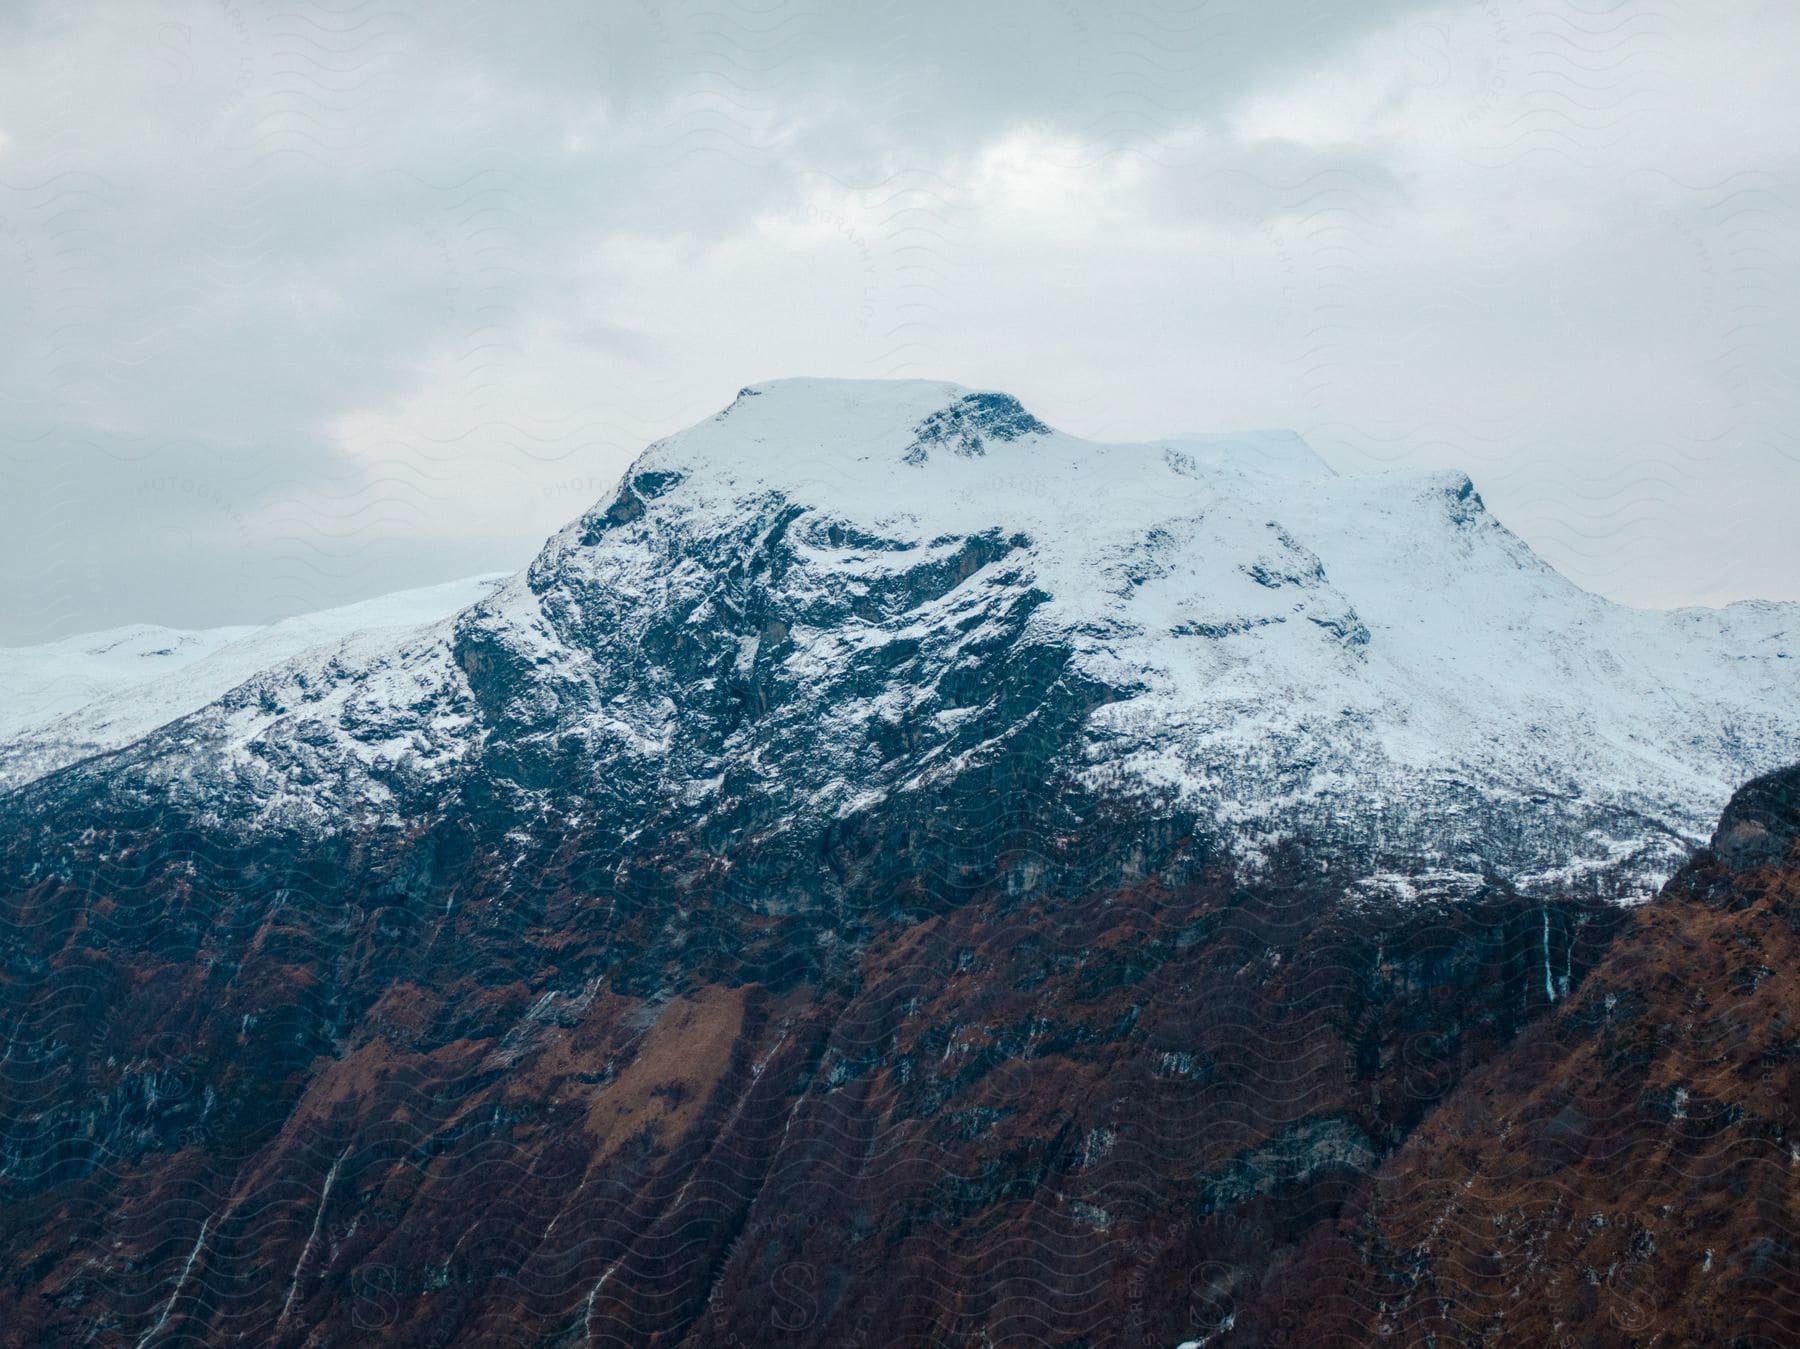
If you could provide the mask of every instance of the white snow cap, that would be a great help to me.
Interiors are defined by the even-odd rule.
[[[1355,814],[1404,834],[1417,811],[1462,812],[1473,794],[1526,818],[1553,797],[1577,797],[1616,813],[1577,849],[1549,849],[1542,870],[1512,879],[1550,887],[1649,847],[1667,866],[1706,836],[1730,792],[1749,777],[1800,758],[1800,605],[1748,601],[1717,610],[1640,611],[1611,603],[1568,582],[1490,515],[1467,475],[1454,471],[1337,475],[1292,431],[1186,434],[1135,444],[1097,444],[1052,430],[1007,395],[939,383],[799,379],[750,386],[722,413],[649,449],[633,472],[658,474],[659,506],[685,529],[710,532],[770,492],[893,545],[917,548],[992,531],[1028,542],[1030,582],[1051,596],[1033,620],[1038,633],[1070,643],[1085,671],[1131,693],[1090,718],[1091,762],[1206,802],[1246,840],[1276,840],[1299,818],[1313,828]],[[843,655],[845,633],[796,631],[792,663],[820,665]],[[846,583],[909,554],[861,552],[818,559],[844,569]]]
[[[1007,735],[982,703],[1025,647],[1065,652],[1069,671],[1109,690],[1064,748],[1063,769],[1109,790],[1165,790],[1211,819],[1251,865],[1286,837],[1355,839],[1381,861],[1366,884],[1392,896],[1450,892],[1492,872],[1527,890],[1557,890],[1589,873],[1646,894],[1709,832],[1729,794],[1746,779],[1800,758],[1800,605],[1748,602],[1717,610],[1642,611],[1612,604],[1569,583],[1494,519],[1462,472],[1336,475],[1291,431],[1191,435],[1107,445],[1056,432],[1008,395],[937,382],[800,380],[750,386],[720,413],[645,450],[614,495],[553,537],[535,562],[456,617],[410,634],[376,629],[279,663],[203,715],[261,799],[325,819],[379,795],[364,779],[400,767],[409,782],[467,771],[489,731],[457,649],[474,641],[518,671],[501,696],[534,711],[526,731],[669,787],[699,811],[747,771],[797,818],[877,808],[886,794],[962,772]],[[762,680],[775,692],[757,716],[709,724],[721,679]],[[658,665],[641,638],[683,624],[714,665]],[[157,724],[153,715],[114,716],[126,696],[95,700],[77,718],[108,732]],[[176,777],[198,794],[230,790],[185,761]],[[750,595],[777,627],[743,626]],[[262,740],[295,737],[285,754],[255,754]],[[879,750],[903,722],[908,754]],[[172,739],[146,767],[191,752]],[[25,762],[0,742],[0,768]],[[317,800],[326,781],[345,801]]]

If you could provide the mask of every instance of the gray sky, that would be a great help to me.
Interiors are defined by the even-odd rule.
[[[1800,101],[1791,94],[1800,6],[1751,0],[1194,0],[806,3],[769,0],[464,2],[251,0],[65,4],[13,2],[0,10],[0,643],[26,642],[135,620],[190,626],[259,620],[528,560],[545,534],[586,507],[645,442],[718,409],[743,384],[784,375],[925,376],[1009,390],[1063,429],[1109,439],[1239,427],[1295,427],[1342,471],[1414,465],[1467,468],[1498,515],[1577,582],[1626,602],[1656,605],[1799,597]]]

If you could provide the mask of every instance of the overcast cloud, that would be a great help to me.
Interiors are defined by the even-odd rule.
[[[1800,355],[1800,101],[1791,92],[1800,7],[1752,0],[1451,0],[930,3],[255,3],[13,4],[0,7],[0,469],[4,474],[0,642],[19,643],[136,620],[188,626],[254,621],[526,561],[547,533],[589,505],[644,443],[718,409],[744,384],[781,375],[925,376],[1008,390],[1064,430],[1111,439],[1250,426],[1298,428],[1342,472],[1420,465],[1467,468],[1498,515],[1578,583],[1649,606],[1800,596],[1796,408]]]

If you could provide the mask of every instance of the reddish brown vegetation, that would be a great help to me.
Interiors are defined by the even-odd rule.
[[[292,905],[239,922],[208,882],[138,878],[138,907],[53,928],[53,892],[28,892],[14,908],[20,931],[51,935],[48,979],[23,1005],[75,1049],[40,1034],[26,1083],[55,1146],[15,1157],[1,1222],[0,1341],[134,1343],[146,1333],[220,1343],[1004,1344],[1541,1343],[1776,1343],[1793,1332],[1797,874],[1791,839],[1747,809],[1663,900],[1634,914],[1575,900],[1544,905],[1502,894],[1436,905],[1359,910],[1301,864],[1243,886],[1215,871],[1056,895],[985,890],[928,913],[848,927],[695,900],[674,937],[668,910],[466,886],[419,940],[377,939],[411,911]],[[164,888],[204,919],[193,928],[120,927]],[[1551,1007],[1544,962],[1577,991]],[[55,996],[98,1011],[63,1017]]]

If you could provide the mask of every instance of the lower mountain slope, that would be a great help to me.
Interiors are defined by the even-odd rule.
[[[447,824],[379,854],[346,841],[118,829],[72,844],[52,875],[30,852],[6,855],[4,1116],[0,1116],[0,1342],[688,1344],[1181,1343],[1216,1331],[1280,1280],[1306,1238],[1334,1218],[1447,1090],[1577,987],[1630,911],[1605,901],[1524,897],[1500,885],[1446,899],[1370,900],[1295,844],[1246,872],[1175,814],[1136,815],[1070,787],[1001,799],[1004,775],[982,792],[939,795],[796,866],[855,878],[856,906],[827,907],[796,884],[740,889],[727,866],[696,876],[691,840],[663,834],[626,856],[570,820],[544,823],[557,842],[522,871],[509,851]]]
[[[1295,1326],[1301,1342],[1394,1343],[1773,1346],[1800,1343],[1800,768],[1751,782],[1732,799],[1711,842],[1653,903],[1634,913],[1575,996],[1529,1030],[1501,1057],[1471,1073],[1381,1169],[1331,1232],[1318,1238],[1282,1288],[1248,1321]]]
[[[990,839],[996,863],[949,869],[952,802],[919,815],[908,850],[865,852],[865,880],[888,900],[858,917],[752,910],[702,893],[650,847],[630,888],[592,895],[579,839],[527,887],[498,860],[438,838],[404,860],[145,836],[91,871],[83,892],[52,880],[9,886],[0,1163],[0,1343],[788,1344],[1786,1344],[1793,1339],[1796,879],[1800,769],[1747,786],[1704,851],[1648,906],[1530,897],[1500,887],[1450,900],[1373,901],[1298,848],[1246,873],[1173,818],[1136,817],[1071,796],[1040,800],[1037,827]],[[960,889],[921,884],[920,855]]]

